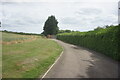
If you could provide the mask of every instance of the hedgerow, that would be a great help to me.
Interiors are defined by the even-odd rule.
[[[117,44],[120,42],[119,39],[119,26],[112,26],[107,28],[103,29],[105,28],[98,30],[91,31],[85,32],[76,32],[66,33],[62,33],[57,35],[57,39],[62,40],[62,41],[70,43],[76,45],[85,47],[96,51],[104,54],[111,57],[116,60],[120,60],[120,55],[119,50],[118,52],[120,46]]]

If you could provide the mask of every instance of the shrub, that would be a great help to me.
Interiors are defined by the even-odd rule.
[[[106,55],[111,57],[116,60],[120,60],[120,56],[118,47],[119,48],[120,46],[119,45],[120,41],[118,36],[120,36],[120,30],[119,26],[112,26],[110,27],[92,31],[84,32],[76,32],[66,33],[62,33],[57,35],[57,39],[61,40],[65,42],[66,42],[80,46],[86,47],[93,50],[100,52]]]

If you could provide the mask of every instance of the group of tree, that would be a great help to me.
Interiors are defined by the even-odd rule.
[[[58,34],[59,33],[69,33],[74,31],[68,30],[59,30]]]
[[[107,28],[114,26],[115,25],[111,25],[109,26],[110,25],[106,25],[102,27],[99,26],[93,30],[99,30]]]
[[[43,29],[44,31],[41,33],[45,35],[45,36],[50,35],[56,35],[58,33],[66,33],[75,32],[77,31],[65,30],[59,30],[57,18],[56,20],[55,16],[51,15],[52,16],[49,16],[47,20],[45,22]],[[96,31],[103,29],[108,28],[114,25],[107,26],[109,25],[106,25],[102,27],[99,26],[93,30]]]
[[[56,35],[58,33],[68,33],[73,32],[75,31],[67,30],[59,30],[57,18],[56,20],[55,16],[51,15],[52,16],[49,16],[47,20],[45,22],[43,29],[44,31],[41,33],[45,35],[45,36],[50,35]]]
[[[2,32],[10,33],[23,35],[37,35],[40,36],[38,35],[43,36],[41,34],[31,33],[20,32],[10,31],[6,30],[2,30]]]

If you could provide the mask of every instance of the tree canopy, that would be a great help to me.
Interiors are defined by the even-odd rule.
[[[51,15],[53,16],[49,16],[44,25],[43,30],[44,30],[43,34],[46,35],[54,35],[58,33],[59,29],[57,25],[58,23],[57,18],[56,20],[55,16]]]
[[[58,34],[59,33],[69,33],[74,31],[68,30],[59,30]]]

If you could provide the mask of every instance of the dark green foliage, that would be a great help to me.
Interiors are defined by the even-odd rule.
[[[5,31],[1,31],[3,32],[16,34],[25,35],[33,35],[44,36],[42,34],[30,33],[18,32],[16,32],[4,30]]]
[[[52,16],[48,17],[48,18],[45,23],[44,25],[44,29],[42,30],[44,30],[43,34],[46,35],[53,35],[57,34],[59,29],[57,25],[58,23],[55,17],[56,16]]]
[[[108,27],[104,29],[105,28],[102,28],[98,30],[91,31],[85,32],[77,32],[65,33],[59,34],[57,35],[57,39],[73,44],[80,46],[86,47],[93,50],[100,52],[106,55],[111,57],[116,60],[120,60],[120,54],[118,50],[120,50],[117,48],[120,48],[120,37],[119,39],[120,35],[120,26],[110,26],[112,27]]]
[[[59,30],[58,33],[69,33],[73,31],[70,30]]]
[[[117,36],[116,39],[118,43],[117,47],[118,45],[118,54],[119,52],[118,57],[120,61],[120,25],[119,23],[118,30],[116,36]]]

